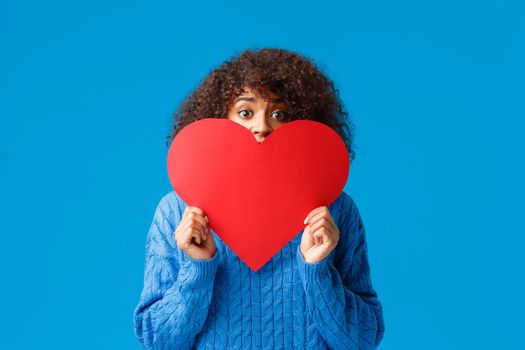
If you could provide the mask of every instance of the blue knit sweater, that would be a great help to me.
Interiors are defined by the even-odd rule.
[[[187,204],[172,190],[161,199],[156,209],[146,240],[144,287],[133,315],[135,336],[145,349],[375,349],[384,337],[384,324],[382,306],[372,285],[363,223],[357,207],[352,198],[344,192],[327,208],[340,231],[340,237],[337,245],[328,256],[321,261],[312,264],[305,262],[299,249],[302,231],[255,273],[211,230],[217,246],[217,253],[209,260],[194,260],[178,247],[173,236]]]

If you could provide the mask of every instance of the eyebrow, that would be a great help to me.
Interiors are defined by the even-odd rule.
[[[240,101],[244,101],[256,103],[256,99],[252,97],[238,97],[234,102],[234,104]],[[284,102],[282,99],[278,98],[277,98],[270,101],[272,103],[277,103]]]

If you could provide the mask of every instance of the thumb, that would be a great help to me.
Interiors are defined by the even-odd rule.
[[[302,245],[311,245],[312,240],[312,236],[310,232],[310,225],[307,225],[303,231],[301,242]]]

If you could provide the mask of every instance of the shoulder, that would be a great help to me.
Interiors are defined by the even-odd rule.
[[[173,227],[177,226],[181,218],[185,208],[186,204],[174,190],[171,190],[163,195],[160,199],[157,205],[155,213],[155,217],[159,220],[167,220]]]
[[[330,206],[330,211],[335,222],[340,232],[339,242],[334,250],[336,266],[338,264],[348,263],[346,259],[352,256],[361,241],[362,242],[365,238],[365,228],[356,202],[350,195],[343,191],[336,200]]]
[[[352,217],[356,217],[359,213],[356,204],[354,200],[349,194],[344,191],[342,191],[339,195],[336,200],[329,205],[328,208],[334,221],[337,225],[339,227],[346,223],[347,220]]]
[[[147,244],[149,246],[155,246],[156,253],[163,256],[169,256],[178,249],[176,243],[173,238],[173,232],[178,226],[182,217],[181,200],[177,193],[173,190],[162,195],[158,201],[150,228],[148,235]]]

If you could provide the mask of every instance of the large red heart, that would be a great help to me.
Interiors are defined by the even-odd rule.
[[[308,120],[298,120],[287,123],[270,133],[260,145],[252,133],[241,125],[228,119],[206,118],[191,123],[181,130],[172,142],[168,154],[167,164],[170,181],[175,191],[187,204],[202,209],[209,218],[209,226],[253,271],[257,271],[304,228],[304,220],[310,211],[320,206],[328,206],[337,198],[345,186],[350,166],[348,154],[343,141],[333,129],[322,123]]]

